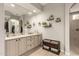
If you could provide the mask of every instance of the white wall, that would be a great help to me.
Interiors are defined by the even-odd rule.
[[[73,3],[66,3],[65,6],[65,55],[70,55],[70,33],[69,29],[70,31],[69,27],[70,23],[69,25],[69,20],[70,16],[69,18],[70,7],[71,7]]]
[[[34,21],[36,26],[32,28],[32,30],[36,30],[36,29],[43,34],[43,37],[44,39],[47,38],[49,39],[61,41],[61,50],[64,50],[64,4],[60,4],[62,3],[58,4],[60,3],[54,4],[56,3],[52,4],[46,4],[46,6],[44,8],[43,12],[35,16],[34,16],[29,19],[28,19],[32,24]],[[47,20],[47,17],[48,19],[51,14],[53,14],[55,18],[58,17],[62,18],[61,19],[61,22],[59,23],[54,22],[56,21],[52,21],[52,27],[50,28],[45,28],[38,25],[38,23],[42,21]],[[27,17],[24,19],[27,20]]]
[[[4,28],[4,6],[1,2],[0,5],[0,56],[3,55],[5,55],[4,51],[5,52],[4,46],[5,36],[4,31],[5,33]]]

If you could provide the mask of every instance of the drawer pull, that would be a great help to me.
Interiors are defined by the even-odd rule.
[[[16,41],[18,41],[17,38]]]
[[[19,40],[20,40],[20,39],[19,38]]]

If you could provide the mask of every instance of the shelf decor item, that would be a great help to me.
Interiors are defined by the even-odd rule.
[[[61,20],[58,16],[58,18],[55,19],[57,20],[55,20],[57,23],[62,21]]]
[[[29,27],[29,29],[32,28],[32,25],[27,21],[26,25],[28,29]]]
[[[49,15],[51,16],[46,20],[49,21],[54,20],[54,16],[53,15]]]
[[[28,26],[27,24],[27,28],[31,29],[30,28],[32,27],[30,23]]]
[[[30,24],[28,20],[26,23],[26,24]]]
[[[51,27],[52,27],[52,24],[48,22],[42,22],[42,26],[46,28]]]
[[[35,26],[35,23],[33,23],[33,26]]]
[[[41,26],[41,22],[39,22],[38,25]]]

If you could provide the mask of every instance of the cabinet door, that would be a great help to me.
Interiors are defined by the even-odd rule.
[[[34,41],[35,39],[35,43],[34,43],[36,48],[37,45],[38,47],[38,36],[36,34]]]
[[[27,45],[27,50],[31,49],[30,48],[30,37],[27,37],[27,41],[26,39]]]
[[[26,38],[20,38],[19,41],[19,55],[21,55],[27,51],[26,46]]]
[[[35,41],[34,45],[35,43],[35,46],[37,46],[41,44],[42,40],[42,36],[40,35],[36,35],[34,41]]]
[[[38,35],[38,44],[40,45],[42,42],[42,35]]]
[[[7,40],[5,43],[6,51],[5,52],[7,56],[17,56],[18,54],[18,43],[17,39],[12,39],[14,40]]]
[[[27,42],[28,48],[29,50],[33,48],[32,44],[33,45],[32,43],[33,39],[31,35],[30,38],[29,36]]]
[[[34,38],[35,40],[35,36],[31,36],[31,38],[30,43],[32,49],[33,47],[34,49],[35,45],[34,42],[35,44]]]

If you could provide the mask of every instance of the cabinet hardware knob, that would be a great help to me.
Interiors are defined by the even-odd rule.
[[[19,40],[20,40],[20,39],[19,38]]]
[[[16,41],[18,41],[17,38]]]

